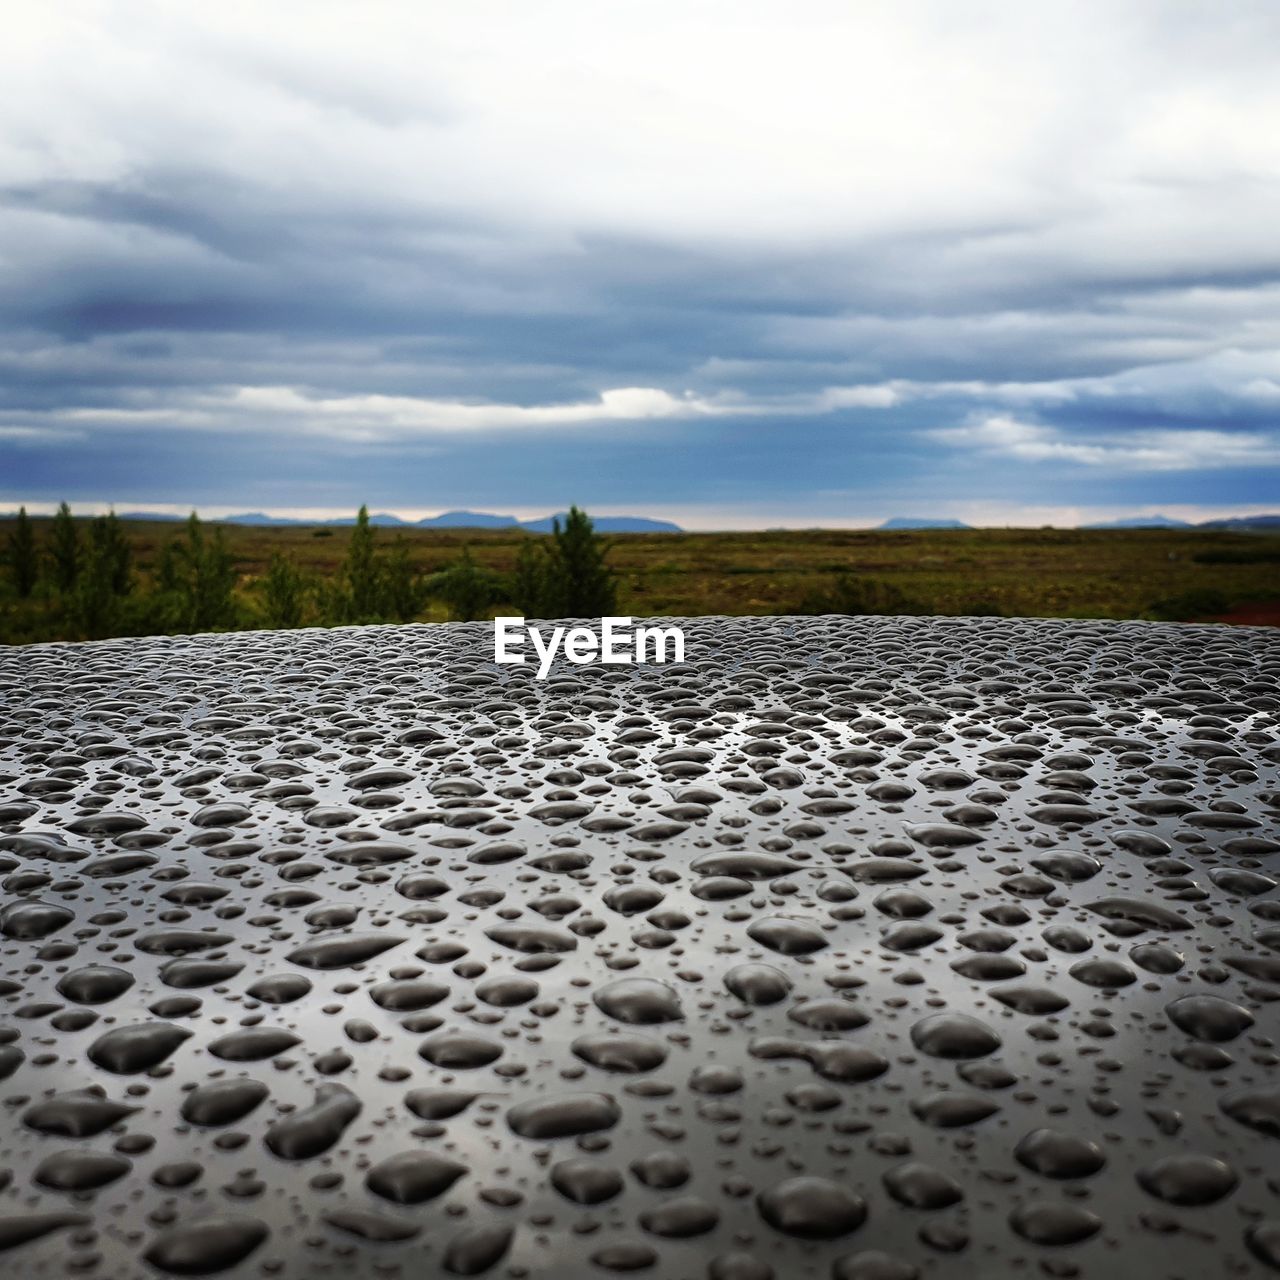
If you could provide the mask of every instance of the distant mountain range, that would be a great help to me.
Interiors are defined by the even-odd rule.
[[[1106,529],[1191,529],[1242,532],[1259,532],[1280,531],[1280,514],[1261,514],[1249,516],[1192,523],[1157,514],[1149,516],[1140,516],[1078,526],[1083,529],[1099,530]]]
[[[417,522],[417,527],[454,528],[509,528],[519,524],[515,517],[508,515],[497,515],[466,510],[446,511],[438,516],[426,518]]]
[[[1242,532],[1280,532],[1280,514],[1264,514],[1194,523],[1168,517],[1161,514],[1154,514],[1086,524],[1077,527],[1084,530],[1190,529]],[[973,527],[957,520],[916,517],[893,517],[877,527],[881,530],[924,530],[967,529]]]
[[[1123,518],[1105,522],[1098,522],[1079,526],[1079,528],[1092,530],[1105,529],[1148,529],[1155,528],[1186,529],[1195,527],[1192,523],[1156,514],[1154,515]]]
[[[1280,532],[1280,514],[1269,514],[1205,522],[1195,527],[1207,529],[1229,531]]]
[[[517,529],[538,533],[551,533],[554,520],[566,521],[567,513],[562,512],[539,519],[521,522],[512,516],[470,511],[450,511],[413,522],[389,513],[372,513],[369,518],[371,526],[396,528]],[[250,512],[221,516],[215,523],[265,527],[312,525],[351,526],[355,524],[355,516],[322,520],[273,516],[260,512]],[[682,528],[671,522],[631,516],[593,517],[593,524],[598,532],[680,533]],[[119,512],[119,519],[137,521],[181,522],[188,517],[147,511]]]
[[[565,520],[567,513],[521,522],[513,516],[461,510],[450,511],[413,522],[385,512],[372,514],[369,522],[377,527],[439,529],[517,529],[537,533],[550,533],[554,519]],[[1192,523],[1160,515],[1136,516],[1078,526],[1085,530],[1192,529],[1251,533],[1280,532],[1280,514],[1272,513]],[[356,523],[354,517],[319,520],[274,516],[259,511],[222,516],[217,523],[265,527],[317,525],[350,526]],[[678,533],[684,531],[674,523],[635,516],[593,517],[595,528],[602,533]],[[921,517],[893,517],[877,527],[883,531],[971,529],[975,527],[958,520]],[[181,523],[186,516],[146,511],[118,512],[120,520]],[[17,512],[0,513],[0,519],[12,518]]]
[[[639,517],[621,516],[623,517],[591,517],[596,531],[607,533],[614,532],[677,533],[684,532],[678,525],[668,522]],[[554,519],[559,519],[563,525],[568,513],[562,513],[541,519],[523,522],[518,527],[530,532],[551,533]]]
[[[915,530],[938,529],[968,529],[973,527],[958,520],[950,519],[936,519],[917,517],[894,517],[876,527],[880,530]]]
[[[1159,529],[1207,530],[1241,532],[1280,532],[1280,514],[1264,514],[1194,523],[1168,517],[1161,514],[1154,514],[1086,524],[1076,527],[1086,530],[1120,530]],[[895,517],[878,526],[879,530],[913,530],[967,529],[973,527],[957,520],[904,517]]]

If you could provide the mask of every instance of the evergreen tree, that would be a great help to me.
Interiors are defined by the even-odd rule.
[[[346,609],[348,620],[353,622],[374,620],[380,615],[380,588],[375,542],[375,530],[369,521],[367,506],[361,505],[349,542],[343,573],[347,596]]]
[[[38,573],[38,560],[33,527],[24,505],[19,510],[14,527],[8,538],[8,557],[10,574],[16,595],[24,599],[30,596],[36,584]]]
[[[264,597],[268,627],[275,629],[292,629],[301,625],[305,602],[305,582],[303,576],[290,558],[274,553],[264,583]]]
[[[54,584],[60,592],[67,593],[74,589],[81,568],[82,554],[78,530],[67,502],[62,502],[53,521],[49,553],[52,564]]]
[[[398,538],[383,562],[375,561],[375,579],[377,586],[377,615],[405,622],[412,621],[418,614],[422,606],[424,593],[422,583],[414,571],[407,542]]]
[[[235,578],[234,563],[225,545],[222,530],[215,527],[211,538],[206,541],[196,580],[194,621],[196,630],[212,630],[232,626],[235,616],[233,593]]]
[[[598,617],[612,614],[616,606],[616,580],[605,562],[606,544],[595,532],[592,522],[584,511],[572,505],[562,528],[558,517],[553,523],[552,541],[550,545],[545,601],[548,617]]]
[[[539,618],[549,616],[547,609],[548,560],[545,544],[534,535],[528,535],[522,543],[519,550],[515,569],[511,579],[508,593],[512,601],[524,616]]]
[[[113,634],[120,611],[113,580],[117,552],[113,542],[113,532],[105,517],[98,517],[91,525],[80,571],[70,598],[70,615],[77,632],[87,639],[100,639]]]
[[[216,528],[208,538],[197,513],[193,511],[187,522],[184,537],[171,546],[170,554],[162,556],[158,579],[176,593],[178,600],[178,625],[190,632],[208,631],[228,627],[235,621],[233,594],[235,579],[234,565],[224,543],[221,530]]]
[[[160,593],[177,593],[181,588],[181,576],[176,543],[170,541],[162,547],[158,556],[155,573],[155,586]]]
[[[92,529],[92,537],[101,547],[100,563],[107,576],[111,592],[118,596],[127,595],[132,588],[132,550],[121,523],[113,510],[106,516],[95,520]]]

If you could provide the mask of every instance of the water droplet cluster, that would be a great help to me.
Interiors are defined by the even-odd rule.
[[[0,1274],[27,1277],[654,1274],[673,1280],[907,1280],[919,1276],[1252,1277],[1280,1272],[1280,642],[1267,630],[991,619],[705,619],[685,620],[688,663],[658,668],[495,667],[488,626],[401,627],[136,640],[0,649]]]

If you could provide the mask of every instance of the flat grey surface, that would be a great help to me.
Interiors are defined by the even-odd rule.
[[[1280,646],[1275,631],[1147,624],[905,619],[689,619],[686,665],[644,669],[558,666],[550,680],[491,664],[491,629],[480,624],[154,639],[0,651],[0,1273],[12,1276],[598,1274],[634,1269],[673,1280],[1053,1276],[1265,1276],[1280,1268],[1280,893]]]

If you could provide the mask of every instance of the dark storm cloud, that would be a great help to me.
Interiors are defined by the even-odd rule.
[[[817,9],[799,24],[764,11],[749,28],[732,8],[692,19],[657,7],[640,23],[556,5],[536,23],[513,7],[496,29],[391,3],[369,7],[354,27],[341,10],[308,10],[309,23],[271,29],[248,16],[197,4],[178,21],[142,3],[110,30],[93,9],[26,13],[7,56],[12,85],[0,166],[0,443],[5,500],[321,507],[351,504],[549,508],[570,501],[680,511],[703,522],[877,518],[898,511],[1038,518],[1050,509],[1175,502],[1189,508],[1263,502],[1280,466],[1280,256],[1271,229],[1280,210],[1279,98],[1264,52],[1276,20],[1240,6],[1225,30],[1190,11],[1135,5],[1123,22],[1087,4],[1062,23],[997,7],[948,25],[944,10]],[[572,56],[554,37],[575,31]]]

